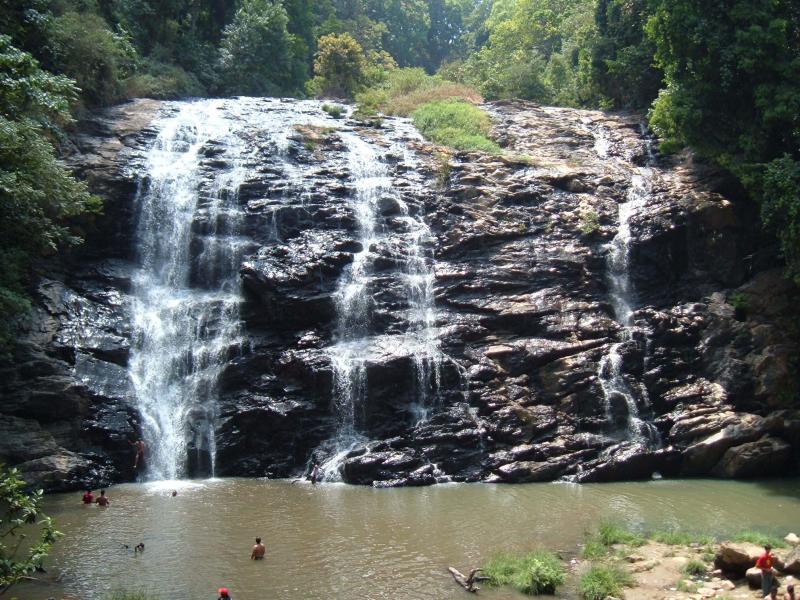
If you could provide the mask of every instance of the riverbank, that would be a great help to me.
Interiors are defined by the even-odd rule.
[[[552,594],[554,580],[559,588],[554,597],[587,600],[629,599],[642,600],[702,600],[710,598],[761,598],[761,572],[753,566],[768,542],[773,547],[779,598],[783,598],[787,585],[796,584],[800,571],[800,538],[791,532],[783,539],[752,531],[744,531],[725,541],[715,541],[711,535],[692,535],[675,530],[653,532],[646,537],[621,525],[604,522],[577,548],[574,558],[561,554],[541,552],[520,556],[503,555],[489,560],[483,571],[489,588],[498,587],[511,588],[534,595],[534,591],[548,590]]]

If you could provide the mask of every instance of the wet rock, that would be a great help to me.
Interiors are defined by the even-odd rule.
[[[746,543],[738,543],[724,542],[719,547],[714,560],[715,567],[720,569],[726,574],[737,577],[743,577],[746,571],[754,566],[757,559],[762,554],[764,549],[754,544]]]
[[[738,422],[727,426],[723,429],[701,441],[693,444],[684,450],[684,457],[682,471],[687,474],[707,473],[716,465],[729,448],[756,440],[762,436],[766,428],[764,419],[756,415],[742,415]]]

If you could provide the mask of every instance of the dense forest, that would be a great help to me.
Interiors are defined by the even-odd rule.
[[[27,309],[30,270],[37,259],[79,242],[81,225],[102,207],[56,160],[72,122],[82,111],[136,97],[173,98],[214,95],[269,95],[355,97],[365,113],[385,110],[392,94],[418,92],[419,98],[398,114],[407,114],[431,99],[478,103],[482,99],[522,98],[545,104],[638,110],[647,116],[665,154],[688,147],[734,174],[760,205],[764,224],[779,240],[789,276],[800,282],[800,4],[791,0],[216,0],[0,0],[0,311],[4,324]],[[8,348],[12,329],[0,330],[0,348]],[[491,141],[478,147],[486,151],[500,150]]]

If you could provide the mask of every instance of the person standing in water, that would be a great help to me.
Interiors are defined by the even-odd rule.
[[[318,463],[314,462],[309,478],[312,484],[315,485],[319,479],[320,475],[320,469]]]
[[[252,549],[251,556],[251,560],[260,560],[264,559],[266,549],[262,542],[260,537],[255,538],[255,544]]]
[[[96,503],[98,506],[105,507],[109,505],[110,504],[110,500],[109,499],[106,495],[106,491],[102,488],[100,491],[100,496],[96,499]]]
[[[82,498],[82,501],[84,505],[90,505],[94,503],[94,497],[92,492],[91,489],[87,489]]]
[[[142,439],[132,442],[130,442],[134,447],[136,453],[135,456],[133,468],[136,470],[140,468],[144,463],[145,445]]]
[[[218,600],[231,600],[231,597],[227,588],[222,587],[218,589],[218,592],[219,596]]]

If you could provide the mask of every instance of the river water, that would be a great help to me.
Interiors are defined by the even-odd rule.
[[[235,600],[285,599],[453,599],[465,597],[445,570],[450,564],[463,571],[480,564],[496,552],[546,548],[572,554],[586,531],[603,519],[616,519],[641,530],[671,528],[722,535],[749,528],[783,536],[800,524],[800,486],[798,481],[740,482],[709,480],[668,480],[589,485],[539,484],[509,486],[452,484],[423,488],[377,489],[336,484],[312,485],[282,480],[230,479],[119,485],[110,489],[111,507],[81,506],[79,493],[48,496],[45,505],[64,535],[48,560],[49,577],[61,573],[61,584],[19,586],[12,594],[22,600],[67,596],[84,600],[105,599],[114,590],[148,590],[165,600],[214,598],[217,587],[228,586]],[[268,553],[263,563],[248,560],[254,536],[263,537]],[[490,591],[482,596],[498,599],[519,597],[507,591]],[[144,541],[146,552],[135,557],[132,547]]]

